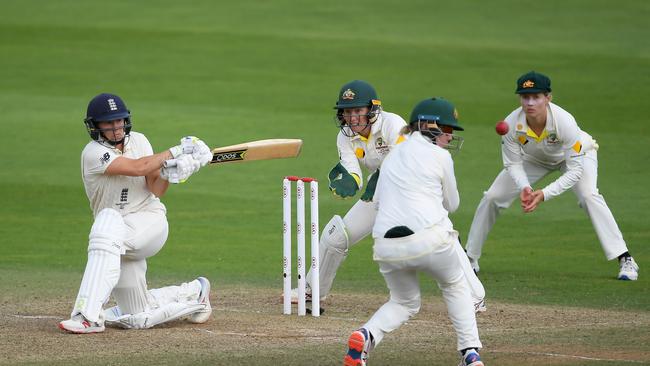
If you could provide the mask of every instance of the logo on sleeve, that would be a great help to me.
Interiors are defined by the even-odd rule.
[[[110,154],[107,152],[105,152],[100,159],[99,159],[102,165],[106,164],[110,158]]]

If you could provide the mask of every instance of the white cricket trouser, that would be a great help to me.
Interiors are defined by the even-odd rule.
[[[359,199],[346,214],[343,219],[348,235],[350,246],[354,245],[371,233],[377,214],[376,204],[372,202],[366,202]]]
[[[580,207],[584,208],[592,223],[607,259],[612,260],[628,250],[620,230],[614,218],[603,197],[599,192],[597,186],[597,177],[598,163],[596,150],[589,150],[584,157],[584,164],[582,177],[572,189],[578,199]],[[470,229],[466,246],[467,254],[474,259],[480,258],[484,243],[501,210],[510,206],[520,193],[514,182],[507,171],[502,170],[483,197],[476,210]],[[523,166],[529,180],[532,185],[551,172],[558,169],[550,169],[524,160]],[[566,166],[563,162],[559,167],[560,172],[566,171]]]
[[[348,212],[343,219],[348,236],[350,246],[356,244],[372,232],[377,214],[376,204],[372,202],[366,202],[359,199]],[[461,246],[458,242],[456,248],[462,263],[462,267],[471,290],[473,300],[476,304],[485,298],[485,291],[481,282],[475,274]],[[320,297],[326,297],[329,293],[331,286],[324,285],[334,280],[338,266],[334,268],[327,266],[321,266],[320,277],[321,288],[320,289]],[[311,283],[311,269],[307,275],[308,283]],[[343,261],[337,262],[339,266]],[[321,264],[323,260],[321,257]]]
[[[385,334],[398,328],[419,311],[421,302],[418,272],[424,272],[436,280],[441,291],[448,310],[448,315],[457,334],[457,349],[481,348],[473,303],[470,292],[455,245],[459,245],[456,237],[435,228],[423,230],[404,238],[376,238],[374,248],[375,256],[390,292],[390,300],[381,307],[364,326],[373,335],[376,345],[382,340]]]
[[[146,258],[153,256],[163,247],[168,235],[168,224],[164,211],[144,211],[125,215],[124,220],[128,228],[125,242],[126,252],[121,258],[121,267],[120,278],[112,293],[122,312],[132,314],[148,310],[154,301],[147,289],[146,276],[147,267]]]
[[[179,286],[170,286],[157,289],[148,290],[146,279],[147,264],[146,259],[158,253],[165,244],[168,234],[168,223],[164,211],[147,211],[130,214],[123,217],[128,228],[125,242],[126,252],[121,258],[121,271],[120,278],[112,293],[122,313],[127,314],[136,314],[150,311],[173,302],[195,304],[201,290],[200,282],[196,281],[184,283]]]

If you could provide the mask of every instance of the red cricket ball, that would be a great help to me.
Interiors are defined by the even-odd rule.
[[[505,135],[509,130],[509,125],[504,121],[500,121],[496,124],[495,129],[497,134],[501,135]]]

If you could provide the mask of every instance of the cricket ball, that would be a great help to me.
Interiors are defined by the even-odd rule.
[[[504,121],[500,121],[496,124],[495,129],[497,134],[501,135],[505,135],[509,130],[509,125]]]

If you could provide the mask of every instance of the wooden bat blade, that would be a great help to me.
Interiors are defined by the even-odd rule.
[[[264,160],[297,157],[300,153],[303,141],[300,139],[268,139],[248,142],[224,147],[212,149],[213,157],[211,164],[235,162],[241,162],[257,160]]]

